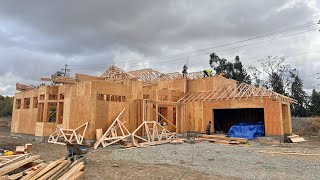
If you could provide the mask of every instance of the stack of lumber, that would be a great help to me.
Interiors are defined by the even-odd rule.
[[[306,141],[303,137],[299,137],[299,135],[298,135],[292,134],[294,135],[288,136],[286,137],[293,143],[303,142]]]
[[[202,135],[202,139],[207,141],[212,142],[216,144],[244,144],[248,143],[248,140],[244,138],[234,138],[228,137],[224,135]]]
[[[83,175],[84,171],[84,163],[77,160],[78,161],[71,162],[70,160],[66,160],[64,157],[55,161],[51,162],[45,163],[41,160],[39,155],[23,154],[19,155],[5,156],[0,156],[1,163],[0,164],[0,179],[7,179],[36,180],[36,179],[43,180],[57,179],[61,180],[70,179],[79,179]]]

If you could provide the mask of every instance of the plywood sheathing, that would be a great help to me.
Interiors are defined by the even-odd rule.
[[[11,132],[16,133],[31,134],[35,134],[36,121],[38,113],[38,109],[33,107],[34,101],[34,97],[38,97],[39,89],[34,89],[32,90],[25,91],[18,93],[16,93],[14,98],[12,116],[11,128]],[[28,109],[24,109],[23,104],[24,106],[25,100],[26,98],[30,98],[30,106]],[[17,109],[17,101],[20,100],[21,102],[20,109]]]
[[[188,102],[186,106],[187,110],[187,126],[188,124],[187,130],[191,130],[201,132],[205,132],[205,129],[208,122],[210,120],[214,123],[213,109],[227,109],[250,108],[264,108],[264,118],[266,135],[275,135],[275,136],[284,134],[283,127],[284,126],[283,119],[281,111],[281,103],[277,101],[274,101],[266,97],[265,98],[236,100],[234,101],[226,100],[207,102]],[[286,109],[289,111],[291,109]],[[211,126],[214,127],[214,124]]]

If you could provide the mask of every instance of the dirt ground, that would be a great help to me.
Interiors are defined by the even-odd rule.
[[[204,173],[190,170],[184,167],[165,164],[157,164],[159,165],[140,163],[122,160],[112,160],[108,159],[108,155],[113,152],[111,150],[105,149],[100,148],[98,151],[92,150],[92,152],[87,155],[86,162],[85,171],[85,175],[83,179],[107,179],[114,180],[129,179],[149,180],[152,179],[191,179],[213,179],[211,180],[220,179],[228,179],[218,176],[210,176]],[[44,161],[52,161],[67,155],[67,150],[65,146],[38,142],[31,139],[22,138],[14,137],[10,137],[10,130],[5,127],[0,127],[0,148],[5,149],[9,149],[14,150],[16,146],[25,144],[26,143],[33,143],[33,148],[32,153],[35,154],[40,155]]]
[[[306,136],[307,142],[296,144],[289,143],[283,144],[261,143],[263,144],[252,142],[252,146],[241,147],[218,145],[210,143],[201,143],[195,144],[196,150],[194,164],[190,163],[189,155],[191,151],[188,150],[191,144],[173,145],[161,145],[150,148],[141,148],[123,151],[116,147],[99,148],[98,150],[93,150],[87,155],[86,162],[85,175],[83,179],[151,179],[213,179],[258,179],[285,179],[320,179],[320,156],[309,157],[305,156],[272,155],[262,154],[258,152],[262,150],[283,151],[291,151],[313,153],[320,153],[320,139],[316,136]],[[67,151],[65,146],[38,142],[31,139],[11,137],[9,128],[5,127],[0,127],[0,148],[5,149],[13,149],[18,145],[29,143],[33,144],[33,153],[41,156],[44,161],[52,161],[67,155]],[[205,153],[212,149],[216,153],[208,157]],[[178,152],[181,152],[180,156]]]

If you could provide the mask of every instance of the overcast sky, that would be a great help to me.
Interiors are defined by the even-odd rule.
[[[316,73],[320,72],[320,32],[315,29],[320,27],[316,23],[320,18],[320,2],[315,0],[227,0],[175,1],[171,0],[151,1],[114,0],[114,1],[99,0],[81,1],[77,0],[59,1],[30,0],[26,1],[12,0],[0,0],[0,94],[7,95],[14,95],[16,82],[37,85],[41,83],[40,78],[49,76],[62,68],[64,64],[69,64],[72,74],[76,72],[94,75],[100,75],[110,64],[116,64],[125,70],[132,70],[146,68],[152,68],[162,72],[180,72],[184,63],[188,58],[189,71],[197,71],[208,68],[209,53],[215,52],[221,57],[231,60],[238,54],[244,66],[257,65],[257,60],[270,55],[287,57],[286,62],[298,69],[308,92],[313,88],[319,89],[320,80],[316,80]],[[234,42],[292,27],[298,27],[298,25],[306,25],[293,31],[286,31],[281,34],[265,37],[217,48],[209,48],[220,45]],[[280,39],[268,41],[276,38]]]

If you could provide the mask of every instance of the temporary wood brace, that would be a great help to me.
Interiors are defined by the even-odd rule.
[[[125,122],[121,122],[120,118],[121,119],[125,110],[125,108],[124,108],[115,119],[108,129],[103,135],[94,145],[94,150],[95,148],[96,150],[101,143],[103,147],[105,147],[115,143],[127,138],[131,136],[131,134],[124,125]],[[120,128],[120,135],[118,135],[118,134]]]
[[[178,101],[184,103],[188,102],[201,101],[207,101],[228,100],[234,100],[238,99],[239,100],[243,98],[260,98],[267,97],[272,99],[276,99],[281,101],[293,103],[297,103],[297,101],[293,99],[288,97],[264,88],[258,88],[254,86],[243,83],[242,83],[238,85],[230,84],[225,85],[222,87],[217,91],[202,91],[192,92],[187,94]]]
[[[82,144],[84,137],[88,124],[88,122],[87,122],[75,129],[64,129],[59,126],[57,127],[56,131],[52,133],[49,137],[48,141],[49,143],[65,145],[65,142],[73,143]],[[63,140],[63,142],[60,141],[61,137]]]
[[[158,123],[154,121],[144,121],[132,134],[132,139],[133,145],[140,147],[142,146],[149,145],[153,145],[167,143],[171,141],[172,140],[177,138],[176,133],[172,133]],[[138,141],[143,141],[140,143],[136,144],[136,141],[135,139],[136,137]],[[138,136],[137,133],[141,132],[142,130],[142,136]],[[146,138],[141,137],[143,136],[146,136]]]

